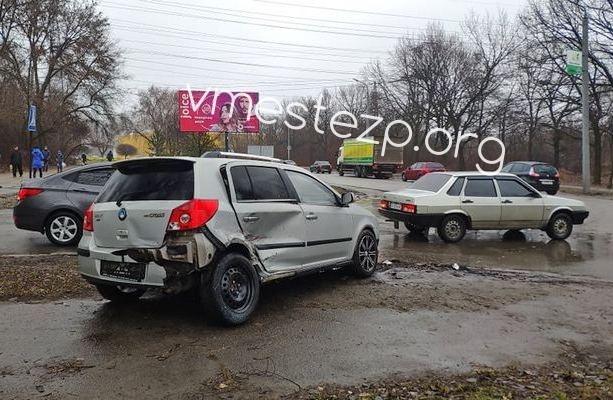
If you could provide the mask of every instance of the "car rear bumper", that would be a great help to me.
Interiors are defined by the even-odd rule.
[[[524,178],[528,183],[539,191],[550,192],[555,192],[559,191],[560,186],[560,182],[552,179],[553,183],[549,185],[543,184],[541,183],[539,179],[529,178],[528,179]]]
[[[127,256],[117,256],[112,253],[121,249],[105,248],[98,248],[93,242],[91,234],[85,232],[83,237],[80,242],[77,250],[79,266],[79,271],[83,278],[90,283],[95,284],[121,285],[126,286],[153,287],[163,287],[166,276],[165,269],[160,265],[153,263],[147,263],[145,278],[138,282],[111,277],[104,276],[100,274],[101,261],[128,262],[132,262],[136,263],[136,261]]]
[[[417,225],[421,226],[428,227],[438,226],[444,217],[444,214],[412,214],[404,212],[378,208],[379,213],[387,218],[404,222],[408,222]]]
[[[13,217],[14,225],[19,229],[40,232],[44,232],[44,216],[39,213],[31,207],[25,207],[23,203],[18,203],[13,209]]]
[[[589,216],[589,212],[587,211],[574,211],[572,214],[572,218],[573,224],[583,224],[585,219]]]

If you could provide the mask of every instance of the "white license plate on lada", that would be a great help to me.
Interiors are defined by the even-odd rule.
[[[540,181],[542,183],[540,184],[547,185],[553,185],[554,183],[554,181],[552,180],[548,180],[544,179]]]
[[[398,211],[402,210],[402,204],[393,202],[390,202],[389,204],[389,208],[393,210],[398,210]]]

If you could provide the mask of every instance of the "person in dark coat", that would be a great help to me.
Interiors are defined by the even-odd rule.
[[[87,165],[87,157],[85,153],[84,152],[81,156],[81,158],[83,165]]]
[[[45,146],[43,151],[44,161],[44,171],[47,172],[48,172],[49,165],[50,159],[50,152],[47,146]]]
[[[31,156],[33,175],[34,178],[36,176],[36,172],[38,171],[41,178],[43,177],[44,159],[44,155],[40,148],[36,146],[32,149]]]
[[[17,171],[19,173],[19,177],[22,177],[23,173],[22,164],[22,155],[20,151],[19,150],[18,146],[15,146],[10,156],[10,165],[12,170],[13,176],[14,177],[18,176],[17,175]]]
[[[109,162],[112,162],[114,158],[114,156],[112,150],[109,150],[108,154],[107,152],[107,157],[106,157]]]
[[[57,172],[59,173],[63,171],[64,160],[64,156],[61,150],[59,148],[56,154],[56,158]]]

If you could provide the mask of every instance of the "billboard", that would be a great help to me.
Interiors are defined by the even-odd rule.
[[[260,122],[255,113],[255,107],[259,100],[259,94],[254,92],[220,92],[188,90],[182,90],[178,92],[180,132],[208,132],[231,133],[259,133]],[[250,111],[252,116],[249,118]]]

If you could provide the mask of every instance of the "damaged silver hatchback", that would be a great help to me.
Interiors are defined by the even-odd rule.
[[[95,202],[86,212],[84,220],[84,234],[78,248],[80,272],[87,281],[95,285],[103,297],[114,302],[136,301],[148,288],[160,288],[167,293],[176,293],[197,289],[208,314],[227,324],[241,324],[249,318],[257,306],[261,284],[274,280],[327,269],[349,267],[357,276],[366,277],[373,273],[377,264],[379,235],[376,218],[369,212],[353,203],[352,193],[340,195],[330,187],[299,167],[267,161],[221,158],[172,158],[131,159],[115,164],[117,169]]]

